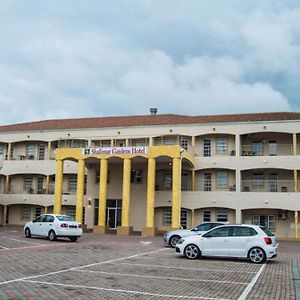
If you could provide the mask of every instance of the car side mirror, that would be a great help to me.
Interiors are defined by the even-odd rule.
[[[37,221],[35,220],[31,221],[34,223]]]

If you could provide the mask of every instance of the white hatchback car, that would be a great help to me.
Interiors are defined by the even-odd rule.
[[[82,228],[81,224],[77,223],[73,217],[67,215],[49,214],[44,214],[39,216],[32,221],[25,224],[24,229],[24,233],[27,238],[29,238],[32,236],[37,236],[48,237],[52,241],[56,240],[58,236],[59,237],[65,237],[69,238],[72,242],[76,242],[77,238],[82,236]]]
[[[255,263],[263,263],[266,259],[275,258],[277,254],[278,245],[275,236],[269,231],[262,226],[254,225],[250,225],[225,225],[215,228],[200,236],[198,235],[188,237],[180,239],[176,246],[176,252],[181,254],[190,259],[195,259],[204,256],[231,257],[240,258],[246,258]]]
[[[191,229],[180,229],[171,231],[164,234],[164,240],[166,245],[169,245],[174,248],[179,240],[184,237],[193,235],[202,234],[206,233],[209,230],[218,226],[226,224],[227,223],[219,222],[205,222]]]

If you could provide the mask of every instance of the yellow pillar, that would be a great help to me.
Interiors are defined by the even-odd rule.
[[[76,209],[76,222],[82,223],[83,209],[84,192],[84,188],[85,168],[85,162],[83,159],[79,159],[78,161],[78,165],[77,184],[77,190]]]
[[[157,233],[157,228],[154,227],[154,214],[155,192],[155,178],[156,166],[156,162],[154,158],[149,158],[148,161],[148,166],[147,187],[147,211],[146,222],[146,226],[147,227],[142,230],[142,236],[155,236]]]
[[[48,210],[48,208],[49,207],[45,206],[44,211],[45,214],[47,214]]]
[[[2,225],[5,226],[6,225],[6,221],[7,209],[7,205],[3,205],[3,216]]]
[[[124,235],[128,235],[132,233],[133,228],[129,226],[130,222],[130,190],[131,186],[130,185],[131,165],[131,161],[128,157],[124,159],[123,170],[123,179],[122,200],[122,210],[121,225],[122,226],[117,228],[117,234]]]
[[[9,192],[9,175],[6,176],[5,185],[5,193],[8,194]]]
[[[173,158],[172,171],[172,228],[176,229],[181,227],[180,226],[180,222],[181,204],[181,159],[179,158]]]
[[[195,191],[195,170],[192,170],[191,176],[192,174],[191,180],[192,178],[191,190],[194,191]]]
[[[108,160],[106,159],[101,159],[100,168],[100,172],[99,193],[99,202],[98,221],[98,225],[94,227],[94,233],[101,233],[103,234],[108,232],[109,231],[109,227],[105,224],[106,218],[106,211],[107,191],[107,186],[108,166]]]
[[[48,144],[48,148],[47,159],[50,160],[51,158],[51,143],[49,140]]]
[[[191,211],[192,226],[193,227],[195,227],[195,211],[193,208]]]
[[[8,143],[7,156],[7,160],[10,160],[11,158],[11,143]]]
[[[297,240],[298,236],[298,211],[295,211],[295,237]]]
[[[297,155],[297,137],[296,133],[293,133],[293,155]]]
[[[56,163],[56,167],[55,186],[55,195],[54,212],[55,214],[59,214],[61,213],[62,197],[63,176],[63,160],[57,160]]]
[[[298,175],[297,170],[294,170],[294,192],[298,192]]]
[[[49,174],[48,176],[47,174],[46,179],[45,190],[45,194],[48,194],[49,192],[50,178]]]

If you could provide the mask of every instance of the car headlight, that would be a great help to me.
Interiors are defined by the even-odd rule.
[[[180,239],[177,244],[182,244],[184,241],[184,239]]]

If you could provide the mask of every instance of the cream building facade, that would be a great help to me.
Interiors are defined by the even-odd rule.
[[[154,115],[54,120],[0,126],[0,222],[2,226],[21,225],[44,212],[66,213],[73,216],[87,228],[99,233],[114,231],[122,235],[138,232],[145,236],[152,236],[172,228],[189,228],[206,221],[227,221],[231,223],[248,223],[265,225],[279,237],[295,239],[299,237],[298,212],[300,208],[299,186],[300,152],[300,113],[263,113],[253,114],[202,116]]]

